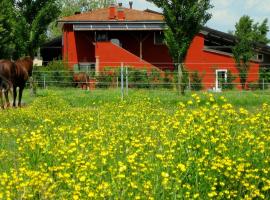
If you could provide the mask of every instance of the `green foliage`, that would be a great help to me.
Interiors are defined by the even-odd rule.
[[[14,31],[13,27],[15,23],[14,16],[14,12],[11,1],[9,0],[1,0],[0,3],[0,50],[0,58],[10,58],[15,50],[15,46],[14,39],[15,38]]]
[[[129,73],[128,79],[129,81],[129,87],[134,88],[150,88],[150,74],[148,74],[147,70],[133,69],[131,69]]]
[[[270,68],[267,66],[261,65],[260,67],[259,74],[260,72],[259,81],[259,88],[262,89],[267,89],[269,88],[270,78]]]
[[[117,87],[117,83],[120,79],[120,68],[116,68],[106,67],[105,69],[97,74],[95,78],[96,78],[97,82],[96,86],[99,88],[106,88],[113,87]]]
[[[210,3],[210,0],[188,0],[190,1],[182,0],[177,1],[157,0],[147,0],[152,2],[162,9],[165,19],[167,25],[167,29],[165,32],[165,39],[171,55],[175,63],[179,63],[178,70],[179,72],[179,89],[183,95],[186,82],[185,84],[184,80],[186,80],[184,76],[185,70],[183,65],[179,64],[183,63],[187,53],[189,47],[193,39],[200,30],[202,26],[211,18],[211,14],[207,11],[213,7]]]
[[[232,73],[229,69],[227,72],[227,77],[226,81],[222,80],[221,82],[223,83],[221,83],[223,91],[224,90],[230,90],[234,89],[234,85],[233,83],[236,78],[236,76],[232,74]]]
[[[140,69],[128,68],[128,74],[126,74],[126,68],[124,68],[124,86],[126,83],[126,79],[128,75],[128,82],[129,88],[150,89],[157,89],[162,88],[171,89],[176,87],[177,83],[177,74],[171,71],[161,72],[162,71],[155,69],[151,69],[153,70],[149,71],[145,69]],[[107,67],[95,77],[97,81],[97,85],[95,85],[99,88],[113,88],[117,87],[117,81],[118,83],[118,87],[120,87],[121,83],[121,69],[119,66],[118,68],[112,67]],[[185,72],[185,77],[187,77],[187,72]],[[186,79],[185,82],[189,82]],[[186,83],[184,87],[187,87]]]
[[[254,41],[264,44],[268,44],[270,41],[270,39],[267,38],[267,35],[269,31],[268,21],[267,17],[266,20],[265,18],[261,24],[257,23],[253,24],[253,35]]]
[[[196,72],[192,72],[190,75],[191,86],[191,90],[195,91],[199,91],[203,89],[202,80],[203,77],[199,75],[198,71],[194,71]]]
[[[254,24],[254,21],[250,17],[245,15],[246,16],[241,17],[239,21],[236,25],[236,29],[235,34],[237,42],[234,48],[233,49],[233,54],[236,64],[236,66],[239,72],[239,76],[242,88],[243,89],[245,89],[248,75],[248,73],[250,66],[250,61],[255,54],[255,46],[257,42],[264,43],[262,44],[266,44],[270,41],[267,38],[267,34],[269,30],[269,28],[267,24],[267,19],[266,19],[260,24],[258,23]]]
[[[53,61],[48,64],[48,66],[44,67],[45,66],[39,67],[35,67],[34,70],[33,74],[34,80],[40,87],[43,87],[44,81],[45,79],[46,85],[47,86],[56,86],[61,87],[72,86],[73,84],[73,72],[67,68],[69,67],[61,61],[60,60],[58,61]]]
[[[1,9],[0,14],[0,58],[11,58],[16,59],[22,56],[29,55],[33,57],[41,44],[46,39],[47,35],[47,27],[53,20],[57,18],[59,10],[54,0],[20,0],[16,1],[8,0],[1,0],[0,5]]]
[[[26,34],[20,35],[18,33],[18,46],[25,42],[25,49],[18,54],[25,55],[29,55],[34,56],[37,50],[41,43],[45,41],[46,37],[47,29],[50,23],[58,17],[59,9],[55,1],[56,0],[37,0],[39,1],[31,0],[19,0],[21,1],[16,1],[15,5],[17,9],[18,13],[18,25],[17,29],[21,32],[23,29]]]
[[[260,86],[258,82],[256,81],[252,82],[248,82],[247,84],[247,88],[250,90],[256,90],[260,89]]]

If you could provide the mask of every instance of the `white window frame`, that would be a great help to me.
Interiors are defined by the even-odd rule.
[[[225,72],[225,81],[227,81],[228,71],[227,69],[220,69],[216,70],[216,82],[215,86],[216,84],[215,89],[216,91],[220,91],[223,89],[219,87],[218,73],[221,72]]]

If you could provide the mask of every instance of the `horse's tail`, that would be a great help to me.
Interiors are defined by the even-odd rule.
[[[12,86],[12,83],[4,77],[1,75],[0,76],[0,88],[2,92],[5,92],[11,90]]]

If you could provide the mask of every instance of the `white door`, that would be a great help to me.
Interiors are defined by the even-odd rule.
[[[222,84],[227,82],[227,70],[223,69],[225,70],[221,69],[223,70],[216,70],[216,91],[222,91]]]

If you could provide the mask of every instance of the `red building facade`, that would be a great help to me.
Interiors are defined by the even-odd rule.
[[[63,59],[69,63],[70,68],[89,67],[97,72],[104,70],[105,67],[119,67],[123,62],[125,66],[137,68],[142,68],[174,71],[174,64],[167,48],[163,41],[163,31],[166,26],[163,20],[163,15],[150,11],[141,11],[120,7],[112,6],[109,8],[101,9],[64,18],[59,21],[63,29],[62,49]],[[226,79],[229,70],[233,74],[237,75],[237,71],[231,50],[233,45],[235,44],[235,40],[233,36],[208,28],[204,28],[194,39],[189,49],[185,62],[186,67],[189,72],[197,71],[203,78],[203,84],[206,89],[219,89],[219,79]],[[251,65],[247,82],[254,82],[258,80],[259,76],[259,65],[270,57],[270,47],[262,47],[258,49],[258,57],[254,59]],[[239,82],[238,78],[235,82]]]

